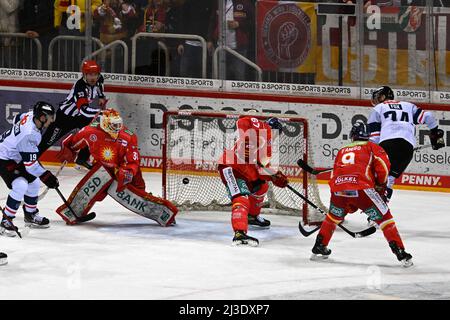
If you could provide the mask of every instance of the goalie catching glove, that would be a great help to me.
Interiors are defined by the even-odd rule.
[[[435,128],[430,130],[430,134],[429,135],[433,150],[437,150],[441,148],[445,147],[445,144],[443,136],[444,136],[444,132],[442,129],[438,129],[438,127]]]

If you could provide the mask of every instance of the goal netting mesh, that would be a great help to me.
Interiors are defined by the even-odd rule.
[[[165,140],[163,146],[163,196],[184,211],[200,210],[204,211],[219,210],[231,210],[231,204],[226,188],[222,182],[218,170],[218,161],[225,149],[231,149],[237,140],[236,127],[236,122],[242,114],[236,113],[189,111],[169,111],[164,114],[164,128]],[[310,163],[311,153],[308,132],[307,120],[299,117],[266,114],[262,115],[255,113],[250,116],[263,120],[275,116],[283,122],[283,131],[272,146],[272,152],[277,155],[280,169],[289,179],[289,184],[303,195],[321,208],[325,209],[320,199],[315,178],[305,173],[298,166],[296,161],[300,158]],[[303,217],[304,223],[313,224],[323,220],[323,215],[307,205],[300,197],[286,188],[279,188],[271,184],[265,199],[262,212],[269,213],[294,215]]]

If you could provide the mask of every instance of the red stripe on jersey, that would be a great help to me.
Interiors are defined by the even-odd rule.
[[[36,161],[31,161],[33,162],[24,162],[24,165],[28,167],[28,166],[32,166]]]
[[[423,123],[423,120],[425,112],[423,111],[422,111],[419,117],[418,121],[419,123]]]
[[[376,136],[380,136],[380,132],[374,132],[370,134],[371,137]]]

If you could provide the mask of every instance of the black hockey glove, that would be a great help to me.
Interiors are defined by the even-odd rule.
[[[430,130],[430,134],[429,135],[433,150],[437,150],[441,148],[445,147],[445,144],[443,136],[444,136],[444,132],[442,129],[438,129],[438,127],[435,128]]]
[[[59,182],[56,176],[52,174],[49,170],[47,170],[39,177],[40,179],[48,188],[53,189],[59,187]]]

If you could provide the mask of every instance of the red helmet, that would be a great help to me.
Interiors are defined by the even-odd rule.
[[[82,65],[81,70],[83,74],[94,73],[95,73],[99,74],[101,71],[101,67],[93,60],[87,60],[82,63]]]

